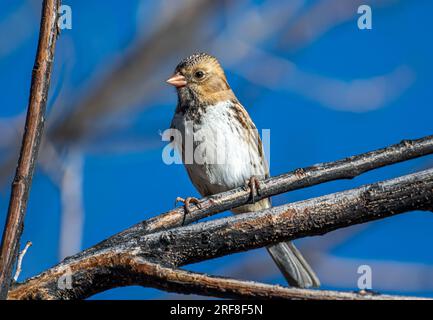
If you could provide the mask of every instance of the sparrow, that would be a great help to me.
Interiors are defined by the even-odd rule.
[[[187,57],[178,64],[173,75],[166,81],[177,89],[178,102],[170,127],[177,130],[182,138],[181,141],[174,141],[175,147],[179,152],[190,179],[198,191],[203,196],[208,196],[242,186],[247,182],[253,197],[259,188],[259,179],[269,178],[269,168],[265,158],[262,143],[255,125],[245,109],[236,97],[228,83],[223,69],[216,58],[206,53],[198,53]],[[284,242],[274,245],[268,246],[267,250],[286,279],[289,285],[302,288],[320,286],[319,280],[312,269],[292,242]],[[231,211],[236,214],[256,211],[271,208],[271,202],[268,198],[236,208]],[[191,197],[186,199],[177,198],[185,203],[185,212],[187,212],[190,204],[199,202],[196,198]],[[189,141],[191,146],[188,150]]]

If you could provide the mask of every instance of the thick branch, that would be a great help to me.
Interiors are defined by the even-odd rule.
[[[293,288],[284,287],[277,285],[272,285],[250,281],[245,281],[234,279],[218,277],[176,269],[161,266],[157,264],[147,263],[143,263],[138,260],[133,263],[139,271],[141,271],[142,279],[151,275],[152,281],[146,285],[162,290],[184,294],[194,294],[224,298],[243,299],[286,299],[309,300],[384,300],[418,299],[420,298],[396,296],[371,294],[367,292],[340,292],[324,290],[317,290]]]
[[[343,292],[289,288],[276,285],[272,285],[249,281],[243,281],[234,279],[210,276],[203,274],[165,267],[145,260],[128,253],[122,254],[110,252],[97,257],[97,263],[108,271],[122,276],[114,278],[110,285],[106,281],[107,289],[121,285],[140,285],[183,294],[195,294],[225,298],[244,299],[291,299],[314,300],[385,300],[418,299],[420,298],[372,294],[367,292]],[[63,291],[64,295],[52,296],[49,291],[42,291],[22,284],[8,296],[12,299],[19,299],[34,298],[43,299],[68,298],[67,291]],[[94,272],[95,264],[89,264],[84,261],[73,268],[90,274]],[[99,282],[95,287],[95,293],[102,289]],[[64,275],[60,272],[56,277],[60,278]],[[28,295],[33,289],[33,295]]]
[[[50,81],[52,63],[54,56],[55,46],[58,34],[57,21],[57,15],[60,4],[60,0],[44,0],[42,7],[41,21],[38,47],[32,77],[29,102],[24,134],[22,142],[20,155],[12,188],[7,218],[3,234],[0,255],[0,299],[5,299],[10,285],[11,277],[13,266],[16,260],[19,247],[19,242],[22,232],[24,219],[28,197],[44,125],[44,117],[46,104]]]
[[[380,182],[341,192],[271,208],[254,213],[249,213],[212,221],[150,234],[138,237],[134,234],[124,235],[117,248],[122,248],[125,244],[139,247],[146,256],[150,253],[154,259],[158,259],[162,256],[165,263],[176,266],[197,262],[233,253],[266,246],[271,244],[303,237],[323,234],[344,227],[375,220],[414,210],[433,210],[433,169],[427,170],[386,181]]]
[[[49,296],[55,298],[84,298],[98,292],[122,285],[136,284],[122,268],[111,269],[107,261],[113,261],[110,257],[119,255],[126,257],[134,256],[144,261],[160,264],[167,267],[174,267],[264,246],[301,237],[319,235],[343,227],[387,217],[413,210],[433,210],[433,169],[417,173],[382,182],[377,183],[346,191],[268,209],[254,213],[249,213],[197,224],[149,234],[134,227],[87,250],[65,260],[58,265],[20,285],[11,293],[11,297],[34,298]],[[57,285],[58,277],[68,269],[73,281],[73,287],[68,290],[60,290]]]

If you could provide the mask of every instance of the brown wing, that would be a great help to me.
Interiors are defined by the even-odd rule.
[[[256,127],[251,118],[246,110],[239,101],[234,101],[232,110],[234,118],[237,119],[243,128],[247,129],[248,135],[248,143],[251,144],[253,150],[257,151],[260,159],[261,159],[261,165],[264,169],[266,179],[269,177],[269,167],[265,157],[264,152],[263,145],[260,136]]]

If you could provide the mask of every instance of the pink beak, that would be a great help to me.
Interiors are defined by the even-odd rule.
[[[180,88],[186,86],[187,82],[185,77],[179,73],[176,73],[167,80],[165,81],[168,83],[176,87],[176,88]]]

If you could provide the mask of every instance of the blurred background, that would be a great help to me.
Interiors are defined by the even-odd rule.
[[[206,51],[218,57],[237,96],[247,109],[259,129],[271,129],[270,166],[272,176],[320,162],[335,160],[399,142],[432,134],[433,66],[433,2],[426,0],[405,1],[389,0],[319,0],[263,1],[253,0],[223,1],[201,0],[121,1],[95,0],[89,1],[63,0],[72,10],[72,30],[62,30],[57,46],[52,77],[45,135],[31,192],[22,243],[31,240],[33,244],[24,259],[21,281],[55,264],[65,257],[90,246],[138,222],[171,209],[176,197],[199,196],[181,165],[165,166],[160,155],[166,143],[161,141],[161,132],[169,126],[177,100],[175,90],[164,82],[181,59],[197,51]],[[344,229],[319,237],[301,239],[296,242],[316,270],[326,289],[357,290],[358,266],[369,265],[372,269],[372,284],[375,291],[433,297],[433,255],[430,249],[433,242],[433,220],[430,213],[414,212],[387,219]],[[21,138],[39,29],[41,0],[2,0],[0,6],[0,222],[2,231]],[[264,250],[260,249],[187,266],[186,269],[220,275],[284,284],[284,280]],[[273,197],[273,204],[278,205],[342,190],[424,169],[433,166],[432,156],[374,171],[350,181],[338,181]],[[96,295],[92,299],[197,298],[171,294],[148,288],[129,287],[115,289]],[[372,7],[373,30],[359,30],[357,9],[363,3]]]

